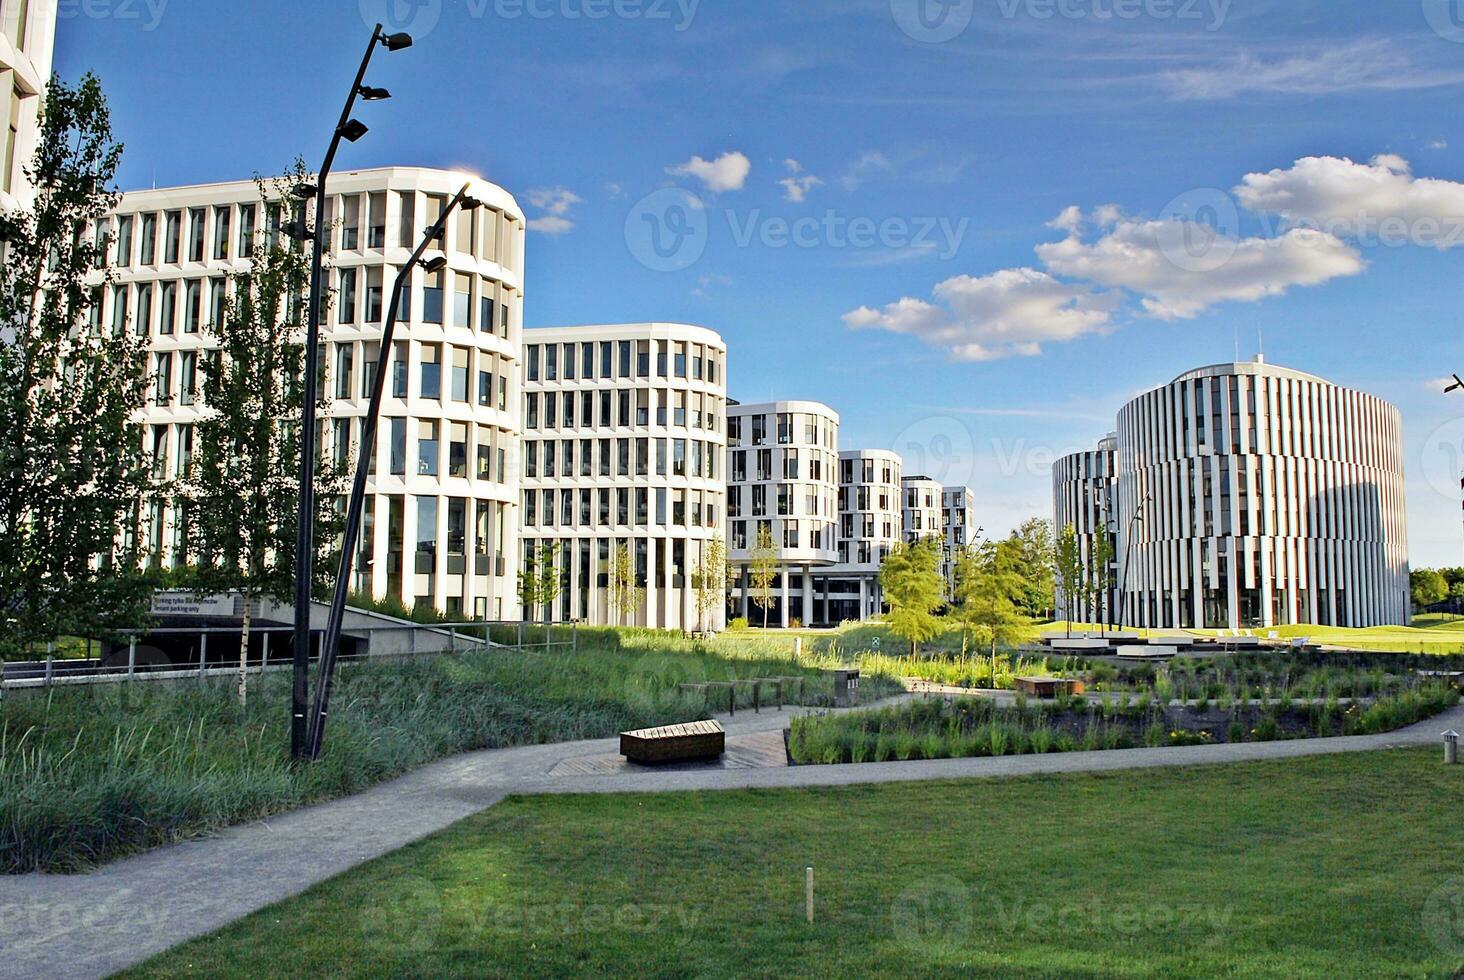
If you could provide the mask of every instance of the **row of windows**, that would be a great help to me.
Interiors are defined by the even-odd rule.
[[[874,511],[894,513],[897,504],[898,496],[893,487],[880,486],[877,493],[873,492],[870,485],[862,484],[851,486],[846,482],[840,485],[838,507],[841,512],[858,511]]]
[[[549,526],[574,527],[667,527],[716,528],[718,524],[718,493],[693,489],[633,488],[617,488],[524,490],[522,514],[524,527]]]
[[[732,485],[728,487],[728,510],[732,517],[742,516],[744,504],[748,505],[750,516],[791,516],[795,514],[812,517],[833,517],[833,512],[831,496],[812,488],[804,487],[798,488],[786,482],[771,485],[774,490],[770,495],[770,485],[760,484],[745,486]],[[802,500],[802,511],[796,509],[800,495]],[[777,510],[769,511],[770,499]]]
[[[493,352],[450,345],[416,344],[417,386],[411,390],[412,343],[405,341],[394,342],[386,395],[396,399],[419,398],[462,403],[506,412],[509,380],[514,362]],[[323,397],[328,387],[339,400],[370,399],[380,347],[379,342],[328,342],[321,346],[319,395]],[[217,349],[158,351],[153,354],[153,406],[181,405],[188,406],[201,401],[202,373],[216,369],[220,358]]]
[[[840,482],[845,485],[860,484],[872,485],[877,482],[886,487],[898,487],[901,478],[898,465],[886,460],[856,459],[839,459]]]
[[[714,347],[696,343],[647,339],[591,342],[533,343],[525,345],[525,376],[529,382],[590,379],[680,378],[717,384],[723,379],[722,363],[723,353]]]
[[[112,285],[109,304],[104,308],[102,287],[93,288],[90,315],[93,328],[107,321],[118,336],[130,327],[138,337],[166,337],[176,333],[195,334],[224,320],[229,282],[224,276]],[[418,323],[458,326],[504,337],[509,337],[512,293],[494,280],[454,273],[450,309],[445,306],[446,270],[424,277]],[[342,325],[383,323],[383,279],[388,271],[381,266],[337,269],[334,301],[335,321]],[[410,288],[403,292],[399,318],[409,320],[415,291]]]
[[[819,483],[833,479],[835,458],[833,454],[806,449],[789,449],[778,450],[775,458],[773,449],[730,451],[731,474],[730,481],[734,483],[749,483],[749,456],[752,464],[752,480],[759,482],[782,480],[794,481],[803,480]]]
[[[743,445],[745,439],[753,447],[767,444],[769,431],[775,431],[777,445],[792,445],[795,441],[795,435],[802,433],[801,444],[837,450],[837,424],[821,415],[805,413],[778,413],[774,415],[761,414],[732,416],[728,421],[728,434],[729,446]]]
[[[97,245],[106,247],[107,264],[119,268],[147,267],[184,262],[227,261],[253,256],[258,234],[263,231],[267,248],[277,244],[283,223],[290,218],[280,203],[245,202],[122,214],[99,221],[93,229]],[[393,205],[389,212],[387,191],[327,197],[324,225],[326,251],[382,250],[387,246],[389,222],[395,233],[392,245],[414,249],[420,244],[416,232],[420,196],[425,230],[438,220],[449,199],[446,195],[392,192]],[[437,247],[445,249],[449,234],[456,251],[493,262],[513,254],[517,235],[517,221],[494,209],[454,212],[443,235],[437,239]]]
[[[792,550],[804,549],[834,551],[837,544],[837,527],[832,524],[797,520],[763,521],[732,520],[730,527],[730,549],[745,551],[758,541],[765,527],[776,547]]]
[[[550,538],[525,539],[523,543],[523,565],[525,569],[538,560],[540,550],[547,545],[555,551],[555,564],[566,587],[561,594],[562,618],[588,614],[588,595],[580,594],[578,613],[570,611],[572,592],[569,586],[574,585],[581,590],[590,589],[592,577],[597,588],[608,587],[616,558],[623,550],[629,557],[635,584],[642,589],[648,586],[650,562],[654,561],[659,581],[669,581],[674,588],[690,583],[689,574],[700,555],[688,556],[688,550],[699,551],[698,542],[677,538],[578,537],[559,541]]]
[[[664,476],[717,479],[720,447],[713,443],[696,440],[672,439],[622,438],[618,439],[544,440],[529,440],[524,443],[524,473],[526,478],[587,477]]]
[[[653,417],[655,426],[716,431],[723,402],[720,398],[697,391],[640,388],[634,389],[552,392],[529,392],[525,393],[524,426],[526,430],[651,427]]]

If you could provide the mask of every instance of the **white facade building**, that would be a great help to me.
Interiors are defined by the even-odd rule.
[[[522,522],[524,560],[546,544],[554,547],[562,584],[555,619],[685,630],[723,628],[725,607],[721,594],[702,617],[697,607],[693,578],[714,538],[726,536],[726,346],[719,335],[702,327],[659,323],[535,329],[524,332]],[[616,609],[610,591],[613,556],[623,547],[629,550],[643,599],[632,615]]]
[[[483,207],[451,215],[443,242],[426,255],[448,260],[442,272],[415,271],[386,368],[390,373],[380,420],[363,524],[355,587],[411,605],[421,600],[453,615],[500,619],[517,617],[518,390],[525,221],[513,197],[493,184],[448,171],[390,168],[336,174],[330,178],[328,260],[332,302],[322,329],[325,406],[321,428],[322,446],[343,465],[353,465],[393,281],[426,229],[465,182]],[[248,267],[254,235],[279,233],[280,209],[263,203],[253,181],[129,192],[109,219],[115,280],[102,297],[102,321],[149,337],[154,383],[144,414],[146,447],[161,480],[175,476],[193,452],[193,427],[205,410],[199,402],[199,373],[215,343],[206,328],[222,311],[230,275]],[[147,548],[155,564],[172,564],[182,558],[178,513],[159,500],[146,517]]]
[[[927,537],[943,538],[943,487],[938,481],[919,475],[907,475],[902,478],[903,497],[902,520],[903,535],[907,543],[915,543]]]
[[[734,575],[729,588],[734,615],[746,616],[754,625],[763,622],[764,610],[755,605],[747,570],[762,527],[769,530],[779,569],[767,621],[786,627],[796,620],[806,625],[828,622],[828,594],[817,595],[813,572],[838,563],[838,414],[824,404],[804,400],[728,406],[728,552]]]
[[[0,211],[26,203],[29,196],[24,170],[30,163],[37,145],[39,116],[51,72],[58,7],[56,0],[0,0],[0,84],[6,112],[4,129],[0,131]]]
[[[830,624],[851,620],[864,620],[883,612],[883,595],[878,576],[885,556],[902,540],[902,459],[898,454],[885,450],[848,450],[839,452],[839,523],[838,562],[815,577],[815,588],[827,596],[828,612],[826,622]]]
[[[1117,484],[1117,433],[1102,439],[1095,450],[1070,454],[1058,460],[1053,466],[1054,533],[1059,536],[1067,526],[1073,527],[1084,576],[1102,578],[1093,565],[1095,550],[1100,540],[1106,539],[1109,557],[1108,589],[1100,589],[1089,608],[1078,608],[1085,603],[1071,601],[1059,585],[1056,589],[1055,600],[1059,617],[1072,621],[1089,621],[1088,617],[1109,622],[1118,613],[1113,601],[1117,587],[1117,516],[1115,500]]]
[[[1400,415],[1394,407],[1376,397],[1259,360],[1199,368],[1129,402],[1118,415],[1116,521],[1120,615],[1128,625],[1148,627],[1254,628],[1299,622],[1356,627],[1406,623],[1409,617],[1409,584]]]

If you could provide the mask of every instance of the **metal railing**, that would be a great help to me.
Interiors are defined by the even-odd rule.
[[[109,683],[134,680],[170,680],[238,675],[240,627],[231,626],[175,627],[123,632],[125,648],[119,642],[109,656],[93,658],[55,657],[54,643],[44,659],[0,662],[0,691],[65,685]],[[388,623],[354,626],[345,630],[340,657],[345,662],[365,662],[404,657],[447,655],[486,650],[577,650],[579,639],[579,622],[546,624],[526,621],[466,621],[451,623]],[[292,626],[256,625],[251,627],[247,670],[250,674],[289,669],[292,663]],[[184,657],[148,642],[149,638],[197,637],[196,643],[188,643]],[[324,629],[310,630],[311,663],[318,662]],[[210,654],[210,636],[228,641],[228,646],[216,641]]]

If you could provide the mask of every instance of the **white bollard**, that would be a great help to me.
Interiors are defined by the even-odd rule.
[[[814,920],[814,887],[813,866],[806,866],[806,914],[807,922],[812,924]]]
[[[1451,729],[1443,733],[1444,743],[1444,761],[1446,765],[1452,765],[1457,764],[1457,756],[1459,733]]]

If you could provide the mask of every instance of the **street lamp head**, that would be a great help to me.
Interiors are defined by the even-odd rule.
[[[283,233],[291,239],[300,242],[311,240],[315,237],[303,220],[295,219],[284,224],[282,228]]]
[[[435,274],[440,272],[447,267],[448,261],[445,257],[439,255],[422,262],[423,268],[430,274]]]
[[[318,187],[315,183],[308,181],[301,181],[293,186],[290,191],[291,196],[300,200],[307,200],[314,197],[318,191]]]
[[[391,34],[385,35],[380,39],[387,49],[394,52],[409,48],[413,45],[413,39],[410,34],[403,32],[400,32]]]
[[[359,141],[369,130],[366,125],[355,119],[351,119],[340,127],[338,134],[347,141],[353,143]]]
[[[358,93],[363,100],[368,101],[382,101],[391,98],[391,94],[389,90],[385,88],[368,86],[363,85],[358,89]]]
[[[472,211],[477,209],[483,205],[483,202],[476,198],[470,196],[463,198],[459,206],[461,210],[468,211]]]

